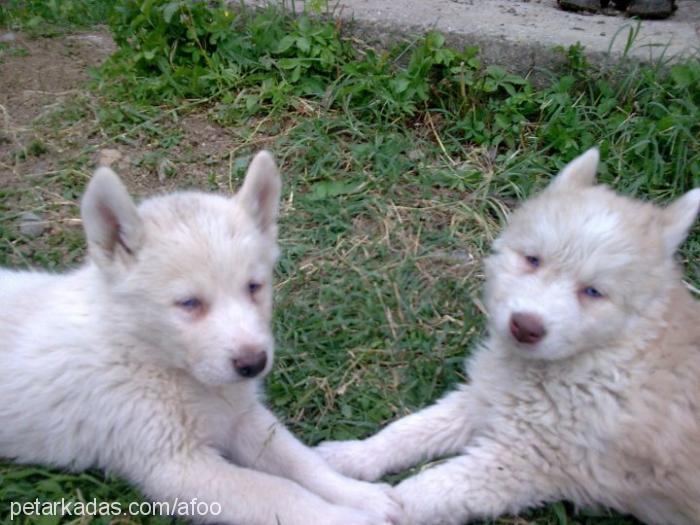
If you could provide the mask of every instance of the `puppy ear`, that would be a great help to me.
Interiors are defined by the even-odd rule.
[[[101,268],[117,261],[124,263],[131,261],[141,245],[142,237],[142,224],[136,208],[121,180],[110,168],[100,167],[93,176],[82,199],[81,214],[91,256]]]
[[[263,232],[267,232],[274,228],[277,219],[281,192],[281,178],[272,155],[267,151],[262,150],[254,157],[250,164],[242,188],[238,191],[237,199],[243,207],[255,221],[259,229]]]
[[[669,255],[673,255],[686,238],[700,211],[700,187],[688,192],[676,200],[666,208],[662,210],[662,220],[664,240],[666,244],[666,248]]]
[[[591,186],[595,183],[596,174],[600,156],[597,148],[591,148],[581,155],[569,162],[555,178],[551,184],[551,188],[581,188]]]

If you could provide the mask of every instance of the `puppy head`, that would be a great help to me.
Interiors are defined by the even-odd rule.
[[[692,190],[665,209],[617,195],[608,188],[594,184],[599,155],[597,150],[593,149],[572,160],[542,193],[523,204],[512,216],[507,227],[494,244],[494,253],[486,261],[487,281],[485,298],[490,315],[491,335],[520,355],[534,359],[557,360],[582,352],[644,337],[644,327],[658,322],[663,315],[670,291],[678,282],[679,277],[673,257],[696,218],[700,204],[700,189]]]
[[[90,182],[82,202],[82,214],[91,258],[102,274],[106,322],[148,348],[157,348],[157,355],[142,357],[185,369],[202,383],[223,384],[264,375],[270,370],[273,358],[273,339],[270,328],[273,267],[278,254],[276,222],[282,182],[270,153],[261,152],[252,161],[241,189],[233,198],[194,192],[176,193],[146,200],[137,209],[116,175],[108,168],[100,168]]]

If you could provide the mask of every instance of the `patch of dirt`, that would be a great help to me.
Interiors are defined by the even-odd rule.
[[[115,148],[120,154],[113,166],[126,180],[128,186],[137,194],[145,194],[182,184],[203,187],[222,184],[212,172],[213,165],[228,163],[232,147],[244,141],[236,132],[214,124],[200,111],[178,116],[175,120],[166,116],[159,122],[175,135],[180,134],[178,145],[168,150],[168,159],[152,136],[137,131],[127,138],[111,137],[101,128],[95,114],[100,107],[100,100],[86,88],[90,68],[98,66],[117,49],[107,29],[48,38],[33,38],[19,33],[0,46],[0,189],[32,185],[84,154],[88,146]],[[100,152],[93,152],[85,160],[87,172],[97,165]]]
[[[204,104],[184,105],[176,111],[164,110],[143,126],[135,125],[123,132],[106,129],[98,113],[121,108],[88,87],[89,69],[98,66],[117,49],[106,29],[48,38],[35,38],[0,30],[0,186],[0,256],[7,264],[24,265],[47,253],[56,253],[56,261],[70,262],[81,255],[83,246],[78,202],[91,173],[98,164],[108,162],[122,178],[132,194],[138,197],[189,187],[205,190],[235,191],[247,165],[247,155],[262,147],[294,125],[272,127],[265,117],[249,119],[234,126],[219,126],[211,116],[216,109]],[[24,236],[22,218],[29,212],[40,221],[43,231],[34,237]],[[75,247],[75,257],[66,257],[59,248],[67,244]]]
[[[20,34],[4,44],[0,51],[0,186],[5,186],[29,172],[48,171],[55,168],[57,160],[47,153],[46,138],[40,122],[59,108],[68,100],[74,100],[80,97],[83,84],[88,80],[88,69],[99,64],[114,51],[115,46],[106,30],[96,32],[83,33],[50,38],[33,38]],[[19,162],[26,164],[19,169]]]
[[[4,106],[6,113],[5,117],[11,126],[23,127],[45,114],[67,97],[73,95],[88,78],[87,71],[89,67],[98,65],[115,50],[115,45],[106,31],[70,35],[61,37],[33,39],[20,35],[3,53],[0,63],[0,103]]]

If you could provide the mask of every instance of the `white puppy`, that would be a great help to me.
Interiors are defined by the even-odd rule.
[[[399,521],[401,510],[387,487],[348,479],[334,472],[317,454],[297,441],[259,401],[257,379],[269,372],[273,358],[273,339],[270,328],[273,266],[278,253],[276,220],[280,195],[280,179],[272,157],[264,151],[253,159],[241,191],[233,198],[188,191],[149,199],[136,208],[117,176],[107,168],[99,169],[89,184],[81,205],[91,260],[76,271],[64,275],[0,270],[0,455],[24,463],[39,463],[78,470],[96,466],[120,474],[140,487],[151,499],[167,502],[194,500],[207,503],[220,513],[188,518],[240,525],[382,525]]]
[[[487,261],[486,305],[489,312],[489,336],[467,364],[470,381],[431,407],[395,422],[367,440],[321,444],[320,452],[342,472],[368,481],[436,456],[457,455],[402,482],[397,486],[410,524],[456,524],[521,511],[525,507],[566,498],[580,505],[603,505],[631,514],[653,525],[700,525],[700,309],[683,284],[673,256],[698,215],[700,189],[694,189],[664,209],[617,195],[594,182],[599,155],[592,149],[569,164],[546,190],[516,211]]]

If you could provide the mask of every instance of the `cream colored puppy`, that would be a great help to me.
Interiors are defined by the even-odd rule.
[[[321,444],[320,452],[343,473],[369,481],[437,456],[456,456],[401,482],[398,487],[410,524],[459,525],[467,522],[517,512],[527,507],[566,498],[580,505],[605,505],[655,525],[700,525],[700,308],[684,286],[674,255],[696,219],[700,205],[700,189],[694,189],[664,209],[617,195],[606,187],[594,185],[599,153],[592,149],[570,163],[550,186],[515,212],[487,261],[486,305],[489,312],[489,335],[467,364],[470,381],[429,408],[399,420],[367,440]]]
[[[273,365],[273,339],[270,328],[273,266],[278,254],[276,221],[280,196],[280,179],[272,157],[264,151],[253,159],[241,190],[233,198],[187,191],[149,199],[136,208],[117,176],[107,168],[99,169],[89,184],[82,203],[82,215],[89,248],[89,263],[66,275],[0,270],[0,455],[24,463],[38,463],[77,470],[95,466],[118,473],[140,487],[149,497],[162,502],[207,502],[217,514],[187,517],[201,521],[245,525],[385,525],[399,522],[401,510],[387,487],[348,479],[333,471],[318,455],[295,439],[259,401],[259,381]]]

